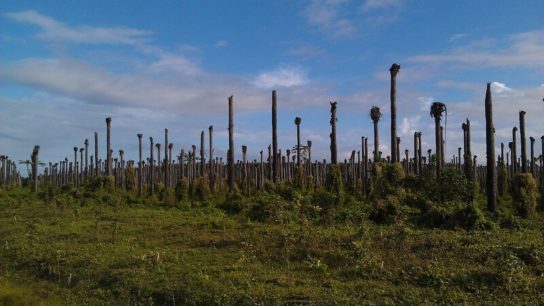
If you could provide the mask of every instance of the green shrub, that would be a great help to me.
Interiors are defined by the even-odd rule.
[[[529,217],[534,214],[536,206],[537,196],[537,186],[536,181],[531,174],[527,173],[517,173],[513,178],[512,187],[512,191],[513,203],[517,210],[520,215],[524,217]]]
[[[498,192],[501,197],[508,192],[508,173],[505,165],[498,168],[497,182],[498,188]]]
[[[128,167],[126,174],[126,178],[125,182],[126,188],[128,191],[135,191],[136,189],[136,181],[135,170],[131,163]]]
[[[201,176],[193,182],[192,191],[192,196],[193,200],[201,201],[205,201],[206,200],[210,197],[211,193],[207,176]]]
[[[165,187],[163,183],[161,182],[155,182],[154,185],[154,191],[155,193],[160,195],[160,194],[163,190]]]
[[[467,180],[465,176],[461,170],[455,168],[447,167],[441,173],[439,177],[434,184],[436,188],[428,188],[427,190],[432,192],[430,198],[434,200],[442,203],[448,201],[462,202],[466,200],[468,189],[467,191],[468,184]]]
[[[252,221],[266,222],[270,222],[282,224],[292,221],[296,218],[294,212],[292,203],[285,201],[282,197],[277,194],[272,193],[262,192],[253,197],[247,215]]]
[[[294,183],[297,188],[304,188],[305,186],[305,175],[304,168],[301,164],[301,166],[295,166],[294,169]]]
[[[401,205],[400,201],[398,197],[394,195],[389,195],[382,199],[377,199],[373,201],[373,208],[369,216],[371,220],[377,223],[384,224],[390,224],[395,222],[400,217],[401,213]]]
[[[246,207],[246,201],[244,201],[245,196],[244,198],[241,194],[238,188],[235,187],[233,191],[227,195],[224,201],[219,204],[219,208],[229,213],[237,214],[238,213],[242,212]]]
[[[175,195],[177,200],[180,201],[186,201],[188,198],[189,186],[189,182],[187,178],[183,177],[177,181],[175,187]]]
[[[159,198],[162,203],[163,204],[167,206],[175,206],[177,203],[176,199],[176,195],[173,189],[171,188],[163,188],[159,194]]]
[[[337,196],[333,193],[323,188],[319,188],[316,192],[313,193],[312,198],[312,203],[320,208],[322,215],[323,219],[328,223],[331,221],[334,214],[334,210],[336,206]]]
[[[454,229],[459,228],[481,230],[485,230],[494,228],[494,223],[486,219],[484,215],[479,208],[474,205],[467,205],[462,202],[447,202],[442,205],[435,205],[428,210],[419,215],[418,222],[421,225],[431,228],[435,228]]]
[[[335,196],[333,201],[334,205],[339,205],[343,202],[344,194],[344,189],[341,172],[340,165],[336,164],[337,165],[331,165],[327,173],[325,182],[326,190]]]

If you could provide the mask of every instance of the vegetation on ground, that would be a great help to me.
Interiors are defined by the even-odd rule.
[[[314,190],[292,183],[267,184],[262,192],[247,194],[236,187],[230,195],[221,190],[212,195],[204,181],[191,184],[182,180],[173,189],[157,186],[153,195],[139,197],[136,192],[114,189],[107,178],[90,180],[78,189],[69,184],[63,187],[41,186],[39,194],[31,193],[30,188],[11,188],[0,191],[0,304],[156,304],[160,305],[331,304],[536,304],[544,302],[544,220],[533,182],[520,177],[514,180],[513,199],[507,191],[500,199],[495,212],[486,211],[485,191],[476,192],[474,202],[466,203],[467,181],[458,169],[445,168],[440,177],[404,175],[402,168],[394,164],[379,166],[368,197],[350,190],[335,178],[339,173],[330,172],[330,188]]]

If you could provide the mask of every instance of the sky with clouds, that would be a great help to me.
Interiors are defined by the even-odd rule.
[[[283,150],[294,146],[296,139],[294,117],[301,116],[302,139],[313,141],[313,157],[329,159],[329,101],[338,101],[338,143],[341,159],[347,158],[352,150],[360,150],[361,137],[373,135],[369,109],[374,105],[381,107],[380,146],[385,155],[390,151],[389,68],[394,61],[402,65],[397,80],[398,132],[401,137],[401,150],[413,148],[413,133],[421,130],[424,149],[434,148],[433,121],[429,114],[430,103],[442,100],[447,106],[447,152],[450,157],[462,143],[461,122],[468,117],[473,123],[473,150],[482,162],[485,158],[484,102],[486,82],[492,82],[497,148],[510,140],[512,126],[518,125],[518,111],[526,110],[527,135],[539,139],[544,132],[544,122],[540,116],[544,110],[544,27],[541,14],[544,9],[543,1],[413,1],[409,0],[211,1],[31,1],[21,0],[0,2],[0,152],[16,160],[28,158],[34,145],[39,143],[41,160],[56,161],[72,156],[74,146],[81,147],[87,137],[92,142],[94,130],[99,132],[101,159],[104,155],[105,117],[112,116],[113,150],[123,149],[129,159],[137,156],[137,132],[162,142],[164,128],[168,128],[176,153],[200,142],[200,132],[213,124],[216,155],[224,156],[228,144],[227,117],[228,112],[227,97],[234,94],[235,122],[235,146],[247,145],[250,157],[255,159],[271,142],[271,90],[278,90],[279,144]]]

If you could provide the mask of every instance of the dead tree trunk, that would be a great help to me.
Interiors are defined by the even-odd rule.
[[[334,102],[330,102],[331,108],[330,110],[331,114],[330,124],[331,124],[330,144],[331,160],[331,164],[337,164],[337,153],[336,132],[336,124],[337,120],[336,115],[336,109],[337,103],[336,101]]]
[[[488,83],[487,86],[485,102],[486,128],[486,143],[487,165],[487,206],[488,210],[492,212],[496,210],[497,200],[497,182],[495,162],[495,153],[494,130],[493,120],[492,101],[491,91],[490,87],[490,83]]]
[[[523,110],[519,112],[520,133],[521,149],[521,169],[522,173],[527,173],[527,155],[526,148],[525,127],[525,110],[524,112]]]
[[[300,154],[300,129],[301,119],[300,117],[296,117],[295,120],[295,122],[297,130],[297,157],[296,155],[297,161],[297,167],[300,167],[301,163]]]
[[[397,114],[396,103],[396,76],[400,69],[400,65],[393,63],[389,70],[391,77],[391,90],[390,94],[391,106],[391,153],[392,157],[391,162],[394,163],[399,162],[400,158],[398,147],[396,125]]]
[[[111,117],[107,117],[106,119],[107,129],[107,149],[106,168],[106,175],[109,176],[112,174],[112,168],[111,161],[112,163],[111,148]]]
[[[381,113],[379,107],[375,106],[373,106],[370,112],[370,116],[373,122],[374,134],[374,163],[380,161],[379,148],[379,138],[378,123],[380,119],[381,115]]]
[[[215,192],[214,174],[215,174],[213,151],[213,125],[210,125],[209,128],[209,178],[210,190],[212,194]]]
[[[234,126],[233,119],[233,96],[228,97],[229,115],[229,121],[228,125],[229,135],[229,148],[227,157],[228,169],[228,184],[229,192],[233,193],[234,187],[234,140],[233,136],[234,130],[233,131]],[[275,97],[275,94],[272,95]]]
[[[32,171],[32,189],[34,193],[38,193],[38,174],[39,152],[40,146],[36,145],[35,145],[31,155]]]
[[[279,166],[278,153],[277,130],[277,98],[275,89],[272,93],[272,152],[272,169],[273,173],[272,174],[273,182],[277,184],[279,177]]]

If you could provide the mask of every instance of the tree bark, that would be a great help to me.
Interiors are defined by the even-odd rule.
[[[400,158],[400,151],[398,150],[397,135],[396,127],[397,125],[396,116],[397,118],[396,99],[396,76],[400,69],[400,65],[393,63],[389,70],[391,77],[390,97],[391,105],[391,156],[392,154],[391,162],[394,163],[399,162]]]
[[[494,130],[493,120],[492,99],[490,85],[488,82],[487,86],[485,102],[486,128],[486,143],[487,165],[487,206],[488,210],[492,212],[496,210],[497,200],[497,182],[495,160],[495,153]]]

